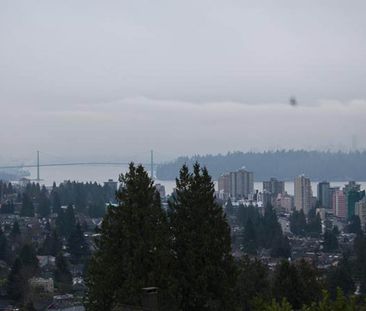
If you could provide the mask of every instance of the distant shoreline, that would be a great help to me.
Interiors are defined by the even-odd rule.
[[[180,157],[173,161],[162,164],[157,167],[156,175],[159,180],[170,180],[176,178],[182,165],[186,164],[191,167],[197,161],[203,166],[207,166],[210,175],[216,180],[222,174],[228,172],[237,170],[244,167],[248,170],[253,172],[255,181],[262,181],[274,177],[286,181],[292,181],[298,175],[303,174],[315,181],[331,180],[336,181],[353,180],[357,181],[366,180],[366,152],[327,152],[315,151],[293,150],[285,151],[264,152],[230,152],[225,155],[210,155],[187,157]]]

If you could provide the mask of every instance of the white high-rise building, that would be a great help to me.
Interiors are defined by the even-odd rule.
[[[218,182],[219,193],[227,194],[231,197],[237,199],[247,198],[254,193],[254,181],[253,172],[250,172],[244,169],[240,169],[236,171],[221,175]]]
[[[366,225],[366,197],[363,197],[363,199],[355,203],[355,215],[357,215],[359,216],[362,228],[364,229]]]
[[[303,209],[304,213],[307,214],[311,208],[312,196],[312,192],[310,179],[305,177],[303,174],[295,178],[294,186],[295,206],[296,210],[300,210]]]

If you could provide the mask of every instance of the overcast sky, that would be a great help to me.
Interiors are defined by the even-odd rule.
[[[236,150],[263,150],[285,148],[348,150],[353,146],[366,149],[366,0],[251,1],[237,0],[187,0],[183,1],[163,0],[98,1],[86,0],[0,0],[0,129],[1,157],[6,160],[12,157],[26,159],[33,156],[36,149],[64,157],[100,157],[114,155],[144,160],[152,147],[161,159],[184,155],[226,152]],[[289,106],[290,96],[297,96],[298,107]]]

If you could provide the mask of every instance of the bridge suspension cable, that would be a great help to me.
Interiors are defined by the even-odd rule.
[[[40,162],[40,152],[41,151],[37,150],[36,164],[24,164],[14,165],[0,166],[0,170],[9,169],[37,168],[37,176],[36,180],[40,182],[40,167],[52,167],[73,166],[77,166],[98,165],[105,165],[120,166],[124,166],[129,165],[132,161],[127,162],[123,161],[119,162],[120,161],[90,161],[80,162],[46,163],[44,164]],[[158,166],[158,163],[154,163],[153,154],[153,150],[151,150],[151,159],[150,163],[135,162],[142,165],[146,167],[150,167],[152,179],[154,174],[154,167]]]

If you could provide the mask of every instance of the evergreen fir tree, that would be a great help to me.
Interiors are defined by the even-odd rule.
[[[20,252],[19,257],[22,263],[23,267],[23,268],[27,270],[25,271],[26,275],[30,277],[34,275],[38,272],[39,268],[39,262],[36,256],[36,253],[34,249],[31,245],[27,244],[25,244],[22,248]]]
[[[316,236],[320,236],[322,232],[322,227],[320,215],[319,213],[316,213],[315,209],[313,209],[309,211],[308,223],[307,226],[307,233],[310,235]]]
[[[47,221],[45,225],[45,229],[44,227],[45,232],[50,233],[51,233],[52,229],[51,225],[48,219],[47,220]]]
[[[337,266],[329,269],[326,274],[326,284],[331,298],[334,299],[337,293],[337,288],[339,288],[348,296],[355,292],[356,286],[355,288],[355,283],[352,277],[352,269],[351,264],[347,256],[344,256]]]
[[[4,203],[1,206],[0,213],[3,214],[14,214],[14,205],[13,201],[8,201]]]
[[[233,296],[236,277],[231,251],[230,230],[222,209],[215,201],[215,192],[214,185],[206,168],[201,169],[200,165],[196,162],[193,173],[189,172],[188,167],[184,165],[180,171],[180,177],[176,181],[176,196],[170,207],[170,216],[172,232],[173,250],[176,257],[176,276],[179,287],[179,310],[233,310]]]
[[[350,219],[349,223],[345,229],[345,231],[350,233],[361,234],[362,232],[361,224],[360,219],[358,215],[353,215]]]
[[[50,212],[51,212],[50,207],[50,200],[49,200],[47,191],[45,187],[46,186],[43,186],[38,200],[38,215],[43,218],[49,216]]]
[[[338,227],[336,224],[334,227],[333,225],[332,232],[335,236],[339,236],[340,232]]]
[[[338,249],[338,241],[337,237],[333,231],[327,230],[326,230],[324,234],[323,250],[326,252],[329,252],[334,251]]]
[[[21,250],[19,255],[14,262],[14,263],[8,277],[7,288],[8,294],[10,298],[18,302],[22,302],[26,297],[28,290],[28,280],[35,275],[38,271],[39,267],[37,258],[34,250],[32,246],[25,244]]]
[[[282,234],[277,235],[273,241],[272,240],[271,253],[271,257],[276,258],[285,258],[287,259],[291,257],[291,249],[290,244],[288,238],[281,233]]]
[[[33,302],[32,301],[28,301],[30,302],[27,302],[24,308],[25,311],[37,311],[34,306]]]
[[[171,310],[169,299],[169,293],[172,289],[168,266],[170,261],[169,238],[166,216],[161,206],[160,197],[147,173],[141,165],[136,166],[131,162],[128,173],[120,175],[121,186],[117,194],[119,206],[111,206],[104,218],[100,232],[100,237],[97,241],[97,250],[90,262],[86,280],[88,289],[85,303],[87,310],[111,310],[113,306],[121,304],[140,305],[142,288],[155,286],[160,288],[160,305],[161,309]]]
[[[15,220],[13,224],[12,230],[10,234],[12,238],[15,238],[20,236],[21,234],[20,227],[19,229],[19,224],[17,220]]]
[[[34,207],[33,203],[31,199],[27,193],[24,193],[22,199],[22,207],[20,213],[21,216],[30,217],[34,217]]]
[[[360,282],[360,290],[362,294],[366,294],[366,264],[365,266],[366,258],[366,238],[362,233],[358,235],[357,235],[354,241],[354,251],[356,256],[355,265],[355,269],[356,275],[357,275]]]
[[[270,287],[269,272],[267,267],[261,261],[257,259],[252,260],[247,256],[242,257],[238,264],[238,278],[236,292],[237,290],[237,298],[239,302],[241,310],[253,310],[255,300],[262,299],[264,300],[270,298]]]
[[[234,207],[233,207],[231,199],[229,198],[226,203],[225,208],[225,213],[227,216],[229,218],[234,216]]]
[[[77,263],[81,262],[82,261],[86,258],[89,253],[89,249],[84,236],[80,223],[78,222],[71,233],[68,240],[68,245],[69,251],[72,257],[72,262]]]
[[[59,194],[55,188],[53,188],[52,193],[52,212],[55,213],[59,214],[61,210],[61,202]]]
[[[55,256],[55,258],[60,251],[61,251],[62,247],[62,242],[56,230],[55,229],[52,233],[47,235],[45,240],[39,252],[40,252],[41,255],[50,256]]]
[[[264,248],[274,248],[272,247],[281,248],[286,247],[286,239],[284,239],[281,226],[278,220],[276,213],[271,204],[268,204],[265,209],[263,220],[262,243]]]
[[[69,204],[65,212],[65,220],[64,224],[65,226],[65,230],[68,230],[70,233],[74,227],[76,222],[75,217],[74,209],[72,204]]]
[[[302,236],[305,235],[306,231],[306,218],[304,213],[302,209],[299,211],[295,211],[291,214],[290,219],[290,229],[293,234]]]
[[[0,227],[0,260],[2,260],[6,262],[8,262],[10,258],[9,259],[10,254],[9,251],[10,253],[9,245],[6,237],[4,233]]]
[[[73,207],[70,203],[65,211],[61,209],[56,219],[56,227],[59,233],[64,237],[68,238],[70,234],[74,228],[75,224],[75,216]]]
[[[55,278],[55,282],[58,283],[62,286],[71,286],[72,284],[72,276],[69,270],[67,262],[62,253],[59,253],[56,258],[56,263]]]
[[[319,281],[318,273],[315,268],[304,260],[297,263],[292,264],[285,260],[278,264],[274,272],[272,287],[273,285],[273,293],[278,302],[285,298],[288,300],[295,310],[299,309],[305,304],[310,304],[319,300],[321,293],[321,285]]]
[[[103,217],[104,216],[106,211],[105,204],[102,202],[98,203],[93,203],[89,205],[89,208],[88,212],[90,217],[95,218]]]
[[[244,226],[243,241],[243,246],[244,250],[247,254],[256,255],[257,253],[257,242],[256,231],[254,227],[254,225],[251,219],[249,218],[245,227]]]
[[[20,301],[23,297],[27,280],[23,277],[22,270],[22,263],[19,257],[15,261],[8,276],[7,285],[7,291],[10,298],[16,301]]]

